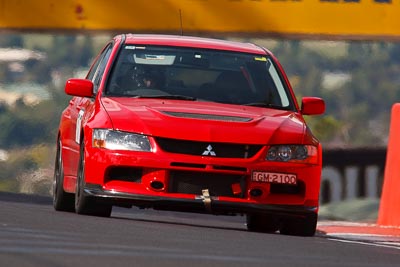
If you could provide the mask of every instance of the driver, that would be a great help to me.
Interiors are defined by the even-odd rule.
[[[145,68],[142,66],[135,66],[132,79],[133,78],[135,82],[137,88],[155,88],[159,89],[162,85],[164,80],[164,76],[162,72],[158,69],[151,67]]]

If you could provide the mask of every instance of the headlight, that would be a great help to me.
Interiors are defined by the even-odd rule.
[[[266,160],[270,161],[295,162],[310,163],[314,163],[314,164],[318,163],[318,152],[317,147],[310,145],[275,145],[270,147],[268,151],[266,156]]]
[[[130,133],[111,130],[103,129],[94,129],[92,143],[94,148],[103,148],[113,150],[123,150],[142,151],[146,151],[150,152],[151,148],[150,143],[147,137],[143,135]]]

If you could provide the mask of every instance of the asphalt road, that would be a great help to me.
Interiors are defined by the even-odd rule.
[[[0,266],[42,266],[115,266],[186,266],[190,267],[205,266],[324,266],[400,266],[400,249],[370,246],[363,244],[341,242],[327,238],[320,234],[314,237],[297,237],[274,234],[264,234],[247,232],[244,223],[244,217],[230,217],[134,209],[114,209],[111,218],[100,218],[53,211],[51,199],[47,197],[0,193]]]

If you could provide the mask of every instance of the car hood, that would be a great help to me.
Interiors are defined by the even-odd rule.
[[[111,119],[114,129],[122,131],[134,132],[152,136],[188,140],[249,144],[288,143],[293,144],[304,143],[308,133],[303,119],[297,112],[265,108],[207,102],[178,100],[119,98],[106,98],[102,98],[102,104]]]

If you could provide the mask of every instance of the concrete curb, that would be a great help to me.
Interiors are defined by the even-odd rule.
[[[322,221],[318,222],[317,229],[317,235],[326,237],[342,239],[351,240],[374,242],[382,241],[393,242],[400,242],[400,227],[390,226],[383,226],[375,224],[369,223],[362,223],[339,221]]]

